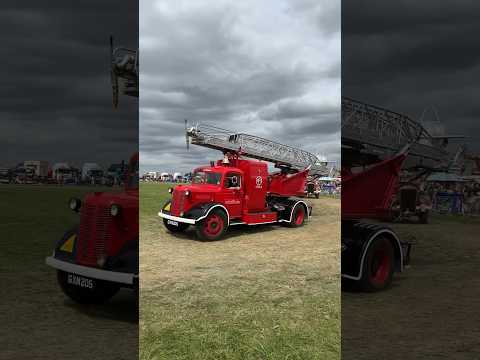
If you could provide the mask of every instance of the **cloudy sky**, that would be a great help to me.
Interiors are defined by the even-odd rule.
[[[340,160],[340,1],[297,0],[245,1],[179,1],[141,0],[140,5],[140,152],[141,170],[186,171],[221,156],[220,152],[195,146],[186,151],[183,127],[185,117],[192,123],[206,123],[241,132],[245,132],[302,148],[325,156],[330,160]]]
[[[93,0],[70,2],[55,0],[49,1],[47,7],[43,2],[33,1],[2,3],[0,15],[0,28],[3,35],[0,50],[2,61],[0,69],[2,84],[0,88],[0,166],[11,166],[26,160],[46,160],[50,162],[69,162],[79,166],[84,162],[98,162],[105,165],[125,159],[138,148],[138,100],[127,98],[120,99],[120,108],[115,112],[112,107],[109,67],[109,37],[112,33],[120,44],[134,48],[138,47],[138,6],[135,1]]]
[[[480,1],[452,0],[445,1],[425,0],[401,0],[393,2],[387,2],[380,0],[363,1],[360,9],[357,1],[344,1],[342,5],[342,76],[343,94],[350,97],[399,112],[418,120],[426,107],[435,106],[448,134],[460,134],[469,135],[469,139],[463,140],[472,152],[480,153],[480,102],[478,98],[480,91],[480,49],[475,39],[480,32]],[[433,113],[429,111],[426,120],[435,120]]]

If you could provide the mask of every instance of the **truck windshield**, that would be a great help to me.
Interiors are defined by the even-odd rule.
[[[205,184],[220,185],[221,177],[221,173],[199,171],[194,173],[192,180],[193,185],[194,184]]]

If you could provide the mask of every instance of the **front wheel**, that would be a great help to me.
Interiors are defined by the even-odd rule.
[[[382,290],[390,286],[393,277],[394,267],[394,250],[391,241],[384,237],[377,237],[370,245],[365,256],[365,261],[361,279],[360,282],[361,289],[368,292],[372,292]]]
[[[228,222],[227,217],[223,211],[219,209],[215,209],[209,213],[207,217],[196,224],[196,233],[198,238],[202,240],[218,240],[222,237],[226,230],[228,226]]]
[[[60,270],[57,270],[57,280],[63,292],[70,298],[76,302],[82,304],[100,304],[105,302],[111,298],[120,290],[120,286],[114,283],[107,281],[94,279],[90,279]]]

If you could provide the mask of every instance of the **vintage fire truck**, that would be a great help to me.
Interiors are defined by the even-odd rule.
[[[124,191],[110,192],[96,192],[88,194],[83,199],[73,198],[69,201],[69,206],[72,211],[79,213],[79,225],[69,230],[57,241],[52,256],[46,258],[46,264],[57,270],[57,280],[64,293],[76,302],[83,303],[102,303],[114,296],[122,288],[130,288],[138,292],[139,256],[139,166],[139,157],[137,152],[131,157],[126,171],[122,171],[124,175]],[[131,57],[138,52],[122,48],[113,49],[113,41],[111,37],[112,66],[111,70],[114,108],[118,101],[118,78],[128,81],[134,81],[137,87],[136,91],[124,92],[125,95],[138,96],[138,73],[136,65],[129,68],[130,72],[120,71],[117,65],[123,64],[122,59],[128,58],[125,62],[131,62]]]
[[[130,160],[126,174],[125,189],[120,192],[95,192],[86,195],[83,200],[76,198],[70,199],[69,206],[72,211],[79,213],[79,225],[67,231],[64,235],[56,244],[53,254],[46,259],[46,264],[57,270],[57,280],[63,292],[76,302],[83,303],[100,303],[106,301],[118,292],[121,287],[137,289],[138,285],[138,233],[138,200],[139,196],[138,183],[138,152]]]
[[[308,173],[324,170],[324,165],[319,163],[315,155],[299,149],[254,136],[230,131],[207,125],[199,125],[186,129],[187,147],[190,141],[194,144],[218,150],[225,154],[223,159],[195,169],[192,176],[192,183],[188,185],[179,185],[170,189],[172,197],[162,208],[158,214],[163,220],[165,227],[171,232],[183,232],[191,225],[195,226],[197,237],[203,240],[218,240],[224,235],[228,227],[241,224],[252,225],[275,223],[282,223],[292,227],[301,227],[311,214],[311,206],[299,197],[303,194]],[[267,162],[273,163],[280,170],[269,174]]]

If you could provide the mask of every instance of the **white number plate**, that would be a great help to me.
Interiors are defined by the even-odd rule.
[[[68,274],[68,278],[67,280],[68,284],[70,284],[81,287],[86,288],[93,289],[94,287],[94,280],[73,274]]]
[[[176,221],[170,220],[168,220],[168,224],[175,225],[173,226],[177,226],[180,224]]]

